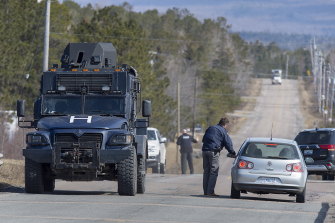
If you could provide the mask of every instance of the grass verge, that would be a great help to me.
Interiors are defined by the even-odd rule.
[[[4,164],[0,166],[0,190],[10,187],[23,187],[24,185],[24,162],[23,160],[3,159]]]

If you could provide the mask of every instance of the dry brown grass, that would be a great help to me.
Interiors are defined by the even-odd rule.
[[[304,119],[304,128],[312,128],[319,127],[322,123],[322,117],[319,113],[316,108],[313,107],[317,106],[317,103],[314,97],[314,87],[310,87],[313,86],[310,80],[306,82],[300,78],[298,86],[299,86],[299,90],[301,103],[301,111],[303,115]]]
[[[23,187],[24,183],[24,162],[23,160],[3,159],[4,163],[0,168],[0,189],[13,186],[14,187]]]

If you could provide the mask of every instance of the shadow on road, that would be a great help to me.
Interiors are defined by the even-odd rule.
[[[327,213],[329,209],[330,208],[329,203],[322,203],[322,206],[319,212],[318,211],[318,215],[314,222],[315,223],[323,223],[325,221],[327,214]]]
[[[24,193],[25,191],[25,189],[21,187],[14,186],[9,184],[4,183],[0,183],[0,192],[15,193]]]
[[[231,196],[223,195],[214,196],[200,195],[190,195],[191,197],[204,198],[222,198],[229,199],[230,197]]]
[[[54,195],[118,195],[118,193],[117,192],[103,191],[77,191],[61,190],[56,190],[53,192],[49,194]]]
[[[241,196],[241,198],[239,199],[244,200],[242,199],[248,200],[263,201],[267,201],[280,202],[291,203],[295,203],[295,199],[293,200],[289,200],[279,199],[264,197],[255,197]]]

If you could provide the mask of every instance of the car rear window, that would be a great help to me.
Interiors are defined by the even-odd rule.
[[[241,155],[243,156],[255,158],[274,159],[299,159],[299,157],[296,146],[288,144],[273,143],[263,142],[253,142],[248,144],[244,147],[244,149]]]
[[[298,145],[320,144],[335,144],[334,133],[330,131],[311,131],[309,132],[300,132],[296,138],[295,137],[295,141],[299,144]]]

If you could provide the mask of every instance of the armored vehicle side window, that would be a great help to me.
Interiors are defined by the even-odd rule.
[[[42,114],[45,115],[58,115],[77,114],[81,114],[81,97],[77,96],[70,97],[68,96],[45,96],[44,98],[43,96],[42,107]]]
[[[101,115],[108,114],[116,115],[120,114],[124,114],[124,98],[111,97],[107,96],[86,96],[85,99],[84,114],[88,114],[92,115],[97,114],[103,114]]]

